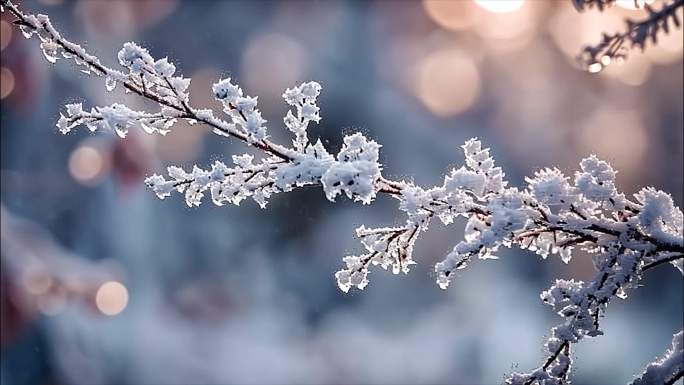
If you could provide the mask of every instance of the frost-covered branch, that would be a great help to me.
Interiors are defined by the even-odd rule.
[[[216,205],[231,203],[237,205],[248,197],[264,208],[273,195],[306,185],[319,185],[330,202],[340,195],[370,205],[380,192],[396,198],[404,217],[400,226],[376,228],[359,227],[356,231],[365,251],[344,258],[344,268],[335,274],[339,288],[344,292],[367,287],[372,266],[390,269],[394,274],[407,273],[415,262],[413,256],[414,245],[434,219],[451,226],[458,217],[466,219],[465,236],[435,267],[436,281],[445,290],[459,271],[475,260],[495,259],[500,248],[515,246],[533,251],[544,258],[554,254],[567,264],[577,249],[592,254],[598,274],[589,282],[558,280],[541,298],[563,317],[563,323],[553,328],[547,346],[548,356],[540,368],[526,374],[512,374],[507,382],[519,384],[552,384],[566,382],[570,374],[572,345],[585,337],[601,335],[599,322],[609,301],[615,297],[624,298],[626,290],[636,285],[645,270],[670,262],[681,270],[684,251],[682,212],[667,193],[647,186],[630,199],[616,189],[616,170],[593,155],[581,161],[580,168],[571,178],[556,169],[543,169],[526,179],[525,187],[509,187],[502,170],[479,140],[471,139],[462,146],[465,164],[448,172],[440,185],[424,188],[406,180],[395,181],[384,178],[379,160],[380,145],[359,133],[344,136],[341,150],[335,155],[319,141],[311,141],[306,130],[311,122],[320,123],[321,117],[317,100],[322,86],[311,81],[284,91],[283,98],[291,108],[283,120],[284,127],[294,135],[290,147],[271,141],[255,97],[246,96],[241,88],[229,79],[220,79],[212,87],[213,96],[223,105],[223,112],[191,106],[188,93],[189,79],[177,74],[175,66],[166,58],[155,60],[146,49],[127,42],[117,56],[123,71],[111,69],[77,45],[63,38],[52,26],[47,16],[24,14],[8,0],[2,0],[3,6],[14,16],[27,37],[38,36],[46,58],[53,63],[60,56],[72,59],[87,71],[104,78],[107,91],[121,84],[125,89],[157,104],[156,112],[135,111],[121,104],[93,108],[87,111],[79,104],[69,104],[56,126],[65,134],[80,124],[94,130],[110,130],[123,137],[131,128],[139,127],[149,134],[166,134],[178,119],[209,126],[215,134],[236,139],[259,150],[257,156],[248,154],[233,156],[231,166],[218,160],[207,170],[195,165],[190,172],[174,166],[168,167],[168,176],[152,175],[144,182],[162,200],[175,191],[184,194],[187,206],[199,206],[207,193]]]
[[[672,341],[672,346],[665,352],[663,356],[647,366],[644,372],[636,379],[630,385],[644,385],[657,384],[672,385],[684,376],[684,332],[681,331],[674,335]]]
[[[566,382],[572,362],[570,354],[570,346],[587,336],[593,337],[604,334],[600,329],[600,321],[610,300],[616,297],[623,299],[627,297],[626,289],[637,286],[643,272],[658,265],[658,263],[643,264],[644,254],[628,251],[617,243],[602,247],[602,252],[595,257],[595,265],[599,271],[593,280],[588,283],[572,280],[557,280],[555,284],[541,295],[542,300],[553,308],[564,319],[563,323],[553,328],[545,345],[548,356],[542,366],[528,373],[514,373],[506,381],[510,384],[562,384]],[[663,382],[646,382],[654,384]]]
[[[133,43],[126,43],[117,55],[119,63],[126,71],[116,70],[102,64],[100,59],[88,53],[84,48],[65,39],[55,29],[46,15],[25,14],[10,1],[2,0],[3,7],[17,18],[15,22],[27,38],[37,36],[41,41],[41,48],[48,61],[53,63],[60,58],[73,59],[83,72],[105,78],[106,89],[111,92],[120,82],[126,90],[158,104],[159,111],[151,113],[134,111],[120,104],[84,110],[82,104],[69,104],[56,125],[65,134],[81,124],[92,130],[103,129],[113,131],[124,137],[130,127],[139,127],[150,133],[166,134],[178,119],[183,119],[192,124],[201,123],[209,126],[215,134],[235,138],[261,150],[266,157],[261,161],[273,165],[271,170],[260,175],[272,180],[261,188],[256,188],[257,200],[276,191],[287,191],[295,187],[312,183],[321,183],[330,199],[342,193],[353,199],[369,203],[378,191],[396,193],[398,189],[381,178],[377,158],[379,145],[359,134],[350,135],[345,140],[345,145],[335,159],[320,143],[310,144],[305,131],[311,121],[320,122],[319,109],[315,102],[321,88],[317,83],[311,82],[286,90],[283,97],[293,108],[284,119],[285,126],[294,134],[293,147],[278,145],[268,139],[265,121],[257,107],[257,98],[243,95],[243,91],[228,78],[217,81],[212,88],[215,98],[221,102],[230,122],[217,117],[212,110],[196,108],[190,105],[188,91],[190,79],[176,74],[176,66],[166,58],[155,60],[147,50]],[[193,189],[206,190],[227,180],[204,179],[205,175],[201,169],[197,168],[187,176],[195,181],[192,189],[184,189],[185,184],[174,186],[186,190],[188,205],[196,204],[192,197],[197,195]],[[167,195],[169,185],[156,176],[147,180],[147,184],[161,196]]]
[[[599,72],[606,66],[616,61],[623,61],[627,56],[628,49],[639,47],[642,51],[646,48],[646,44],[650,38],[652,44],[656,44],[659,35],[663,33],[670,33],[671,23],[677,28],[681,28],[681,22],[677,13],[684,5],[684,0],[675,0],[664,4],[660,10],[656,10],[651,6],[639,0],[635,0],[635,6],[644,8],[649,15],[646,19],[638,21],[629,19],[625,20],[626,26],[624,31],[611,34],[604,33],[601,42],[595,45],[584,47],[577,60],[591,72]],[[579,11],[595,6],[601,11],[608,5],[612,4],[615,0],[573,0],[574,4]],[[626,42],[630,47],[626,48]]]

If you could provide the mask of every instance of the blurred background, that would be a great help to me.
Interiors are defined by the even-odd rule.
[[[512,370],[528,370],[541,364],[544,335],[561,319],[540,301],[539,294],[557,278],[591,279],[594,273],[590,258],[578,256],[567,267],[556,257],[544,261],[529,252],[506,250],[499,261],[475,262],[443,292],[434,284],[433,267],[462,237],[462,225],[445,228],[436,223],[419,241],[414,255],[419,264],[405,277],[374,269],[366,291],[342,294],[333,279],[344,255],[361,251],[352,233],[357,225],[394,225],[404,221],[393,200],[382,196],[370,207],[341,200],[331,205],[319,188],[302,189],[275,197],[265,211],[248,201],[240,207],[214,207],[210,202],[189,210],[179,194],[161,201],[143,187],[142,178],[169,165],[205,165],[246,151],[243,145],[211,134],[206,128],[179,124],[166,138],[133,131],[125,140],[79,130],[68,136],[58,135],[55,124],[64,103],[83,101],[87,107],[120,101],[141,109],[146,104],[121,90],[106,93],[103,79],[91,79],[63,60],[52,66],[45,61],[35,41],[26,41],[3,13],[0,28],[2,291],[1,383],[9,385],[116,384],[496,384]],[[594,152],[617,168],[619,187],[628,195],[649,184],[669,192],[682,207],[683,118],[682,30],[676,30],[643,53],[631,51],[628,61],[592,75],[577,68],[574,58],[583,45],[597,43],[601,33],[622,30],[624,17],[639,18],[645,13],[626,0],[602,13],[592,9],[579,14],[568,1],[415,1],[395,2],[291,1],[79,1],[42,0],[22,2],[27,11],[49,13],[55,26],[68,38],[81,43],[107,63],[115,66],[117,49],[126,41],[137,41],[158,58],[168,56],[192,82],[191,103],[221,109],[211,96],[210,84],[229,75],[250,95],[256,95],[275,141],[290,143],[281,121],[287,109],[280,96],[285,88],[313,79],[322,83],[322,123],[308,130],[337,152],[344,134],[360,130],[381,143],[386,177],[411,179],[422,185],[440,184],[444,173],[462,162],[460,144],[476,135],[488,146],[514,186],[538,168],[556,166],[572,175],[580,159]],[[675,268],[664,266],[644,277],[644,286],[610,305],[604,324],[605,336],[585,340],[576,348],[575,384],[623,384],[669,346],[672,334],[682,327],[682,278]]]

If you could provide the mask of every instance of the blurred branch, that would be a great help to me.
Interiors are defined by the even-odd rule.
[[[604,9],[613,5],[616,0],[571,0],[574,7],[580,12],[586,9],[590,9],[596,7],[599,11],[603,11]],[[639,0],[634,0],[635,6],[639,6],[638,5]]]
[[[60,310],[68,300],[75,300],[90,304],[94,304],[95,294],[101,285],[117,276],[111,267],[93,262],[71,253],[56,243],[53,237],[47,230],[32,222],[16,216],[0,203],[0,253],[3,269],[3,280],[8,280],[16,298],[11,298],[15,303],[19,302],[24,311],[30,311],[34,306],[47,313]]]
[[[625,21],[626,29],[622,32],[612,34],[604,33],[601,42],[593,46],[586,46],[578,56],[578,61],[589,71],[594,73],[599,72],[606,66],[616,61],[620,62],[626,59],[628,50],[638,46],[643,52],[649,39],[653,44],[657,44],[658,36],[663,33],[670,34],[671,22],[677,28],[681,28],[681,22],[677,13],[679,9],[684,8],[684,0],[675,0],[670,3],[665,3],[659,11],[647,4],[643,5],[648,14],[646,19],[639,21],[629,19]],[[592,1],[572,0],[576,7],[580,10],[595,4],[601,11],[608,4],[614,2],[609,0],[598,0]],[[635,0],[635,5],[639,5]]]

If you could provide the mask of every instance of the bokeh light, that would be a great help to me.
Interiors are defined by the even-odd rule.
[[[45,315],[50,316],[54,316],[62,312],[65,308],[67,304],[67,294],[64,288],[57,286],[53,286],[49,292],[37,297],[36,301],[36,305],[39,311]]]
[[[490,48],[498,52],[509,52],[518,50],[526,46],[532,41],[537,24],[537,14],[542,11],[544,7],[544,3],[520,2],[518,7],[506,13],[489,13],[483,16],[477,24],[475,30],[484,40],[484,43]]]
[[[4,99],[10,95],[14,89],[15,85],[15,78],[13,72],[9,68],[3,67],[0,70],[0,99]]]
[[[79,22],[84,26],[89,35],[103,37],[120,37],[124,38],[130,35],[136,31],[137,27],[134,20],[135,16],[132,8],[130,2],[122,1],[81,1],[76,5],[75,12],[80,18]]]
[[[478,15],[474,10],[472,1],[454,1],[432,0],[423,0],[423,6],[428,16],[439,25],[444,28],[452,30],[463,30],[472,27],[474,23],[478,20]]]
[[[4,50],[9,44],[12,38],[12,35],[13,31],[11,26],[8,22],[4,20],[0,20],[0,51]]]
[[[110,39],[125,38],[133,35],[140,30],[153,26],[171,15],[178,5],[178,0],[147,0],[143,1],[79,1],[74,9],[89,35]]]
[[[475,3],[481,7],[489,11],[497,13],[506,13],[513,12],[521,8],[524,4],[524,0],[475,0]]]
[[[478,98],[480,91],[480,76],[474,61],[464,52],[455,48],[436,50],[423,59],[419,66],[418,82],[416,92],[418,97],[428,109],[436,115],[443,117],[458,115],[471,107]]]
[[[127,306],[129,297],[127,288],[119,282],[115,281],[109,281],[100,286],[100,287],[97,291],[95,301],[96,299],[96,305],[99,311],[104,314],[110,316],[114,316],[122,312]]]
[[[302,75],[306,61],[306,50],[298,41],[291,37],[281,34],[270,33],[264,35],[260,35],[249,41],[242,58],[241,73],[241,81],[250,95],[259,95],[259,103],[265,106],[283,105],[281,95],[286,88],[296,85],[303,80]]]
[[[588,72],[593,73],[597,73],[601,72],[603,68],[604,68],[602,63],[591,63],[591,64],[587,66],[587,68]]]
[[[50,288],[52,286],[53,280],[51,276],[48,271],[44,268],[38,267],[28,269],[23,275],[23,285],[26,291],[34,295],[38,295],[45,294]]]
[[[92,145],[85,144],[77,147],[70,155],[68,163],[69,172],[74,179],[80,183],[87,185],[91,185],[100,181],[106,170],[106,163],[104,155],[100,149]]]
[[[650,141],[639,114],[633,110],[620,110],[612,108],[603,108],[588,117],[581,130],[579,136],[579,152],[588,154],[593,153],[604,159],[608,160],[620,173],[623,184],[628,179],[634,178],[641,168]],[[624,138],[617,141],[616,138]]]

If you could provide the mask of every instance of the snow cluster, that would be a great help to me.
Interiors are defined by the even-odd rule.
[[[246,154],[232,159],[236,167],[228,168],[220,161],[215,162],[211,170],[205,170],[195,165],[190,173],[175,167],[168,167],[170,181],[156,174],[146,179],[146,184],[161,198],[168,196],[174,190],[184,193],[188,206],[196,206],[200,204],[205,191],[210,190],[214,204],[221,205],[227,202],[237,205],[247,197],[253,198],[261,207],[265,207],[270,197],[277,192],[285,192],[308,184],[321,184],[327,198],[332,201],[340,194],[367,204],[371,203],[376,194],[375,184],[380,175],[381,168],[378,161],[380,145],[359,133],[346,136],[342,147],[336,157],[330,154],[320,140],[310,144],[306,129],[310,121],[319,121],[320,117],[315,102],[321,88],[317,82],[309,82],[287,90],[283,96],[286,102],[297,107],[297,118],[290,110],[285,119],[287,127],[295,136],[293,147],[287,151],[287,159],[280,156],[267,156],[254,163],[254,157]],[[248,142],[253,143],[266,139],[264,127],[253,131],[249,123],[253,119],[259,120],[261,115],[255,108],[256,98],[244,97],[240,87],[231,83],[230,79],[223,79],[213,85],[214,95],[224,104],[224,110],[233,120],[232,127],[241,126]],[[296,122],[289,121],[292,116]]]
[[[273,175],[282,164],[278,159],[268,158],[256,163],[253,156],[246,154],[241,156],[233,156],[234,167],[228,167],[223,162],[217,161],[213,164],[210,170],[204,170],[194,165],[192,172],[186,172],[181,168],[173,166],[168,167],[168,174],[171,179],[167,180],[162,176],[155,174],[145,180],[146,185],[153,190],[160,199],[167,197],[174,190],[184,194],[187,206],[199,206],[206,190],[209,190],[212,200],[216,205],[221,206],[226,203],[238,204],[249,196],[262,207],[266,206],[268,198],[279,190],[273,181]]]
[[[284,92],[283,97],[288,105],[295,107],[295,114],[290,109],[283,120],[286,126],[295,136],[293,142],[293,146],[299,151],[305,148],[308,143],[307,129],[310,122],[313,121],[319,123],[321,118],[319,113],[321,109],[317,106],[316,102],[321,90],[321,86],[315,82],[304,83],[297,87],[289,88]]]
[[[369,204],[376,195],[375,182],[380,177],[380,166],[377,160],[379,145],[358,133],[346,137],[343,147],[337,156],[337,160],[328,152],[319,140],[314,144],[307,144],[303,152],[297,153],[294,159],[286,161],[276,156],[264,157],[255,164],[253,155],[233,156],[233,162],[237,167],[229,168],[217,160],[209,171],[196,166],[188,173],[175,166],[168,167],[168,173],[171,179],[167,180],[162,176],[155,174],[146,179],[146,183],[162,200],[174,190],[185,193],[187,206],[198,206],[206,190],[211,191],[213,202],[220,206],[227,202],[237,205],[247,197],[252,197],[263,209],[273,193],[290,191],[294,188],[312,184],[321,183],[327,199],[334,201],[337,195],[343,193],[351,198]]]
[[[261,112],[256,108],[258,103],[257,97],[243,96],[243,91],[239,86],[232,84],[230,78],[226,78],[212,85],[212,90],[216,99],[222,103],[225,112],[232,119],[231,128],[239,127],[247,136],[250,142],[262,141],[267,138],[265,124],[266,120],[262,118]]]
[[[402,227],[358,228],[356,232],[365,252],[344,257],[344,268],[334,274],[341,291],[366,288],[371,265],[392,270],[393,274],[408,273],[414,262],[413,245],[435,217],[448,226],[461,216],[466,220],[465,235],[435,268],[438,286],[447,288],[458,271],[475,259],[495,259],[499,248],[515,246],[535,252],[543,258],[556,254],[567,264],[576,249],[592,255],[597,274],[591,281],[559,280],[540,296],[564,321],[552,329],[544,349],[548,356],[543,365],[527,373],[513,373],[505,380],[511,384],[555,385],[568,383],[571,364],[571,346],[585,337],[601,335],[600,320],[613,297],[626,298],[626,290],[638,286],[643,271],[668,262],[682,269],[684,250],[682,211],[667,193],[646,186],[630,200],[616,189],[616,170],[594,155],[582,160],[573,180],[555,168],[542,169],[527,178],[524,188],[508,187],[502,170],[477,138],[469,140],[462,146],[466,164],[447,173],[441,185],[426,188],[407,181],[394,181],[383,178],[378,144],[359,133],[346,136],[336,156],[319,141],[312,143],[307,132],[309,123],[322,120],[317,100],[322,88],[317,82],[307,82],[284,91],[283,98],[291,108],[282,121],[294,137],[290,148],[270,141],[255,97],[245,96],[242,89],[228,78],[217,81],[211,89],[231,122],[223,120],[212,110],[193,108],[189,102],[189,79],[176,74],[176,67],[166,58],[155,60],[147,50],[133,43],[126,43],[117,55],[124,72],[107,67],[81,47],[61,37],[44,15],[24,15],[16,6],[3,0],[27,38],[38,35],[45,58],[54,63],[60,56],[73,59],[82,70],[105,78],[105,88],[111,92],[119,82],[125,89],[159,105],[157,113],[139,112],[119,103],[85,110],[81,104],[68,104],[56,125],[63,134],[82,124],[92,130],[109,130],[123,138],[131,127],[139,127],[150,133],[166,134],[178,119],[209,126],[217,135],[235,138],[252,146],[260,155],[234,155],[230,166],[218,160],[208,170],[195,166],[190,172],[174,166],[168,167],[168,178],[154,173],[144,182],[162,200],[174,191],[184,194],[187,206],[197,206],[208,193],[215,205],[238,204],[250,197],[262,208],[274,194],[306,185],[320,185],[326,197],[333,202],[339,194],[364,204],[371,204],[378,193],[386,193],[398,200],[398,207],[405,215]],[[671,375],[682,372],[682,332],[678,333],[665,357],[648,366],[637,384],[668,381]]]
[[[378,161],[380,145],[359,133],[345,136],[343,145],[337,156],[337,160],[326,171],[321,180],[326,196],[329,200],[333,201],[337,195],[343,193],[351,199],[358,200],[365,204],[370,204],[376,194],[375,181],[380,175],[381,168]]]
[[[559,170],[555,168],[551,169],[546,169],[535,172],[534,178],[526,178],[531,193],[539,202],[548,206],[567,209],[571,205],[576,203],[577,194],[575,188],[568,183],[568,178]]]
[[[62,134],[66,134],[70,132],[72,128],[81,125],[85,125],[91,131],[102,130],[115,132],[119,137],[124,138],[128,132],[129,128],[134,125],[139,125],[146,133],[158,133],[164,135],[169,132],[170,127],[177,121],[174,117],[161,114],[150,114],[143,112],[132,110],[124,105],[116,103],[109,106],[99,107],[94,107],[89,111],[84,111],[81,103],[66,104],[66,109],[67,115],[61,114],[57,124],[58,129]]]
[[[615,180],[617,172],[606,162],[598,159],[594,154],[589,157],[584,159],[579,163],[582,171],[578,171],[575,176],[575,186],[580,189],[587,200],[600,204],[605,204],[612,201],[611,205],[605,208],[609,208],[616,205],[624,199],[624,196],[618,194],[615,185]]]
[[[641,190],[635,197],[642,207],[638,216],[638,224],[646,233],[664,243],[677,244],[681,244],[683,230],[683,217],[682,212],[679,208],[675,206],[671,196],[663,191],[659,191],[650,187]]]
[[[109,90],[113,90],[112,81],[128,81],[136,86],[145,93],[153,95],[180,111],[187,110],[187,104],[189,97],[188,89],[191,79],[180,76],[174,76],[177,67],[165,58],[155,60],[146,49],[131,42],[126,42],[118,53],[119,63],[129,71],[122,77],[116,78],[109,76],[108,80],[110,83]]]

